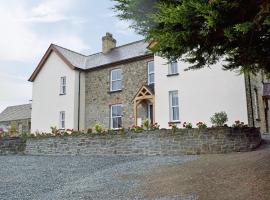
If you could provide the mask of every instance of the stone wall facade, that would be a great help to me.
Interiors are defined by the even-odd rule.
[[[263,83],[268,82],[269,82],[266,78],[266,76],[262,73],[256,73],[258,74],[253,74],[245,75],[246,94],[247,100],[248,119],[250,128],[251,127],[259,127],[262,133],[266,133],[269,132],[270,118],[269,114],[270,114],[268,107],[268,99],[264,99],[263,96]],[[254,101],[257,101],[257,105],[256,107],[256,102]],[[257,112],[258,114],[255,113]]]
[[[31,119],[21,119],[19,120],[8,121],[4,122],[0,122],[0,125],[3,125],[7,127],[15,127],[20,134],[24,132],[30,132],[31,128]]]
[[[99,123],[103,124],[106,128],[110,128],[110,106],[114,104],[123,104],[123,127],[127,127],[134,124],[134,116],[132,100],[142,85],[147,84],[147,63],[152,60],[153,60],[153,56],[149,56],[138,60],[129,62],[113,66],[103,67],[90,71],[86,72],[85,79],[85,87],[86,91],[85,100],[85,108],[86,128],[91,128],[94,124]],[[111,70],[122,68],[122,90],[115,92],[110,92],[110,82]]]
[[[21,138],[9,138],[7,139],[0,139],[0,155],[20,154],[23,154],[25,150],[26,144],[26,140]]]
[[[26,145],[25,154],[32,155],[151,155],[170,155],[193,154],[223,153],[245,151],[250,151],[258,147],[261,142],[261,136],[258,128],[245,128],[241,129],[235,128],[211,128],[202,130],[196,129],[181,129],[174,133],[170,130],[146,131],[142,133],[127,133],[123,135],[84,136],[74,137],[62,137],[39,139],[28,139]]]

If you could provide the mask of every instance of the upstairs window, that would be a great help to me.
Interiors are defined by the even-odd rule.
[[[60,124],[59,125],[60,129],[63,129],[61,130],[65,129],[65,111],[61,111],[60,114]]]
[[[154,79],[154,61],[150,61],[149,63],[148,61],[148,85],[153,84],[154,84],[155,80]]]
[[[110,90],[113,91],[118,91],[122,89],[122,69],[115,69],[111,71],[111,85]]]
[[[65,95],[66,93],[66,77],[61,77],[60,80],[60,95]]]
[[[254,90],[254,96],[255,94],[254,99],[254,103],[255,113],[255,117],[258,121],[260,118],[260,112],[259,109],[260,111],[259,105],[258,101],[259,102],[258,98],[259,100],[258,96],[258,92],[256,88]]]
[[[122,119],[123,113],[122,104],[114,104],[116,105],[111,105],[111,122],[110,120],[111,128],[114,129],[118,129],[122,127]]]
[[[179,121],[179,104],[178,91],[170,91],[169,94],[169,99],[170,103],[169,101],[170,107],[170,121],[173,122]]]
[[[169,66],[168,75],[174,75],[178,74],[178,65],[176,61],[174,62],[169,63]]]

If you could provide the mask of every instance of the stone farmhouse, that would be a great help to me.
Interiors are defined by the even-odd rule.
[[[228,125],[232,124],[236,119],[261,128],[264,133],[268,131],[268,98],[270,94],[270,89],[266,79],[262,79],[263,75],[240,75],[235,72],[222,70],[222,62],[212,67],[194,71],[185,71],[189,64],[180,61],[170,62],[148,51],[148,44],[143,41],[138,41],[121,46],[116,46],[116,41],[109,32],[102,39],[102,52],[90,55],[84,55],[56,45],[52,43],[29,79],[33,83],[31,132],[49,132],[52,125],[62,129],[85,130],[97,123],[103,124],[105,128],[117,129],[121,127],[126,128],[135,124],[140,125],[143,119],[148,119],[153,123],[157,123],[163,128],[168,128],[168,123],[174,123],[180,126],[180,122],[188,121],[194,124],[200,121],[206,122],[210,126],[210,117],[216,112],[223,111],[227,112],[229,119]]]
[[[4,130],[6,130],[12,127],[16,128],[19,133],[28,132],[30,131],[31,127],[31,104],[25,104],[23,105],[11,106],[6,108],[1,114],[0,112],[0,128]]]

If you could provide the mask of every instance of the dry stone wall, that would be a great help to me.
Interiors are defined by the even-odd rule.
[[[223,153],[245,151],[250,151],[258,147],[261,142],[261,136],[258,128],[245,128],[241,129],[233,128],[220,128],[218,129],[207,129],[203,130],[195,129],[181,129],[174,133],[170,130],[146,131],[142,133],[128,133],[124,135],[85,136],[71,137],[59,137],[40,139],[28,139],[26,145],[25,154],[34,155],[151,155],[170,155],[193,154]]]

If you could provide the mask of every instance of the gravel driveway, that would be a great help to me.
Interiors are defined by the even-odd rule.
[[[152,157],[136,156],[127,156],[123,157],[119,156],[101,157],[67,156],[0,156],[0,199],[3,200],[58,200],[67,199],[104,200],[111,200],[144,199],[142,194],[133,193],[139,185],[137,179],[132,177],[140,176],[159,166],[168,166],[183,163],[197,158],[194,156],[182,156],[166,157],[156,156]],[[160,197],[159,200],[192,200],[196,197]]]

